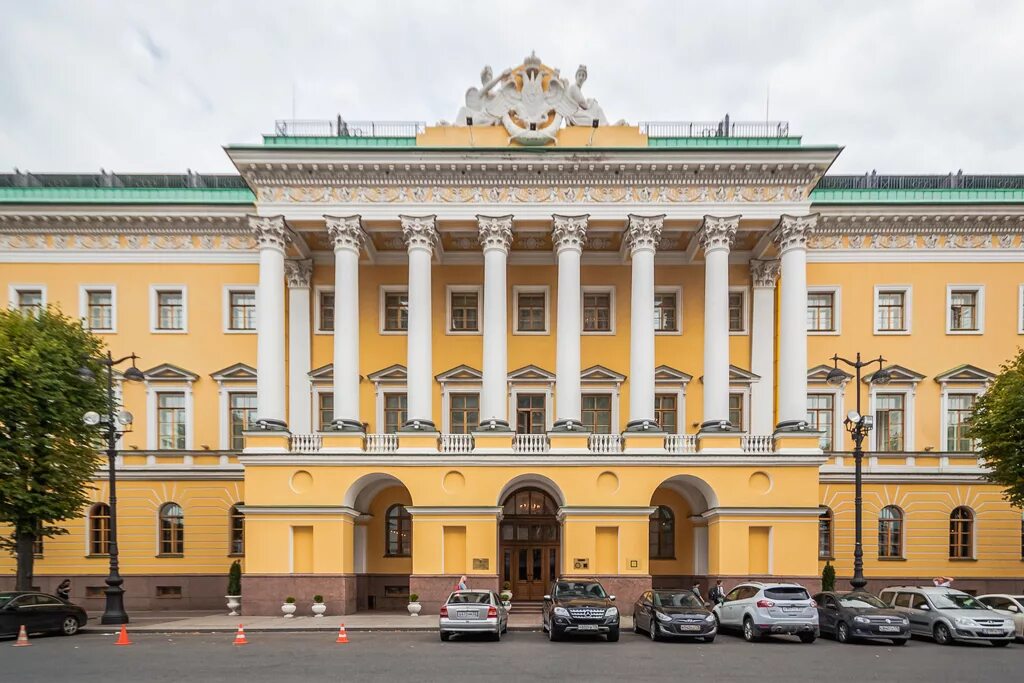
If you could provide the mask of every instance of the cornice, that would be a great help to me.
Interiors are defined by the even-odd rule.
[[[248,219],[245,214],[230,216],[179,216],[163,215],[149,216],[140,211],[134,215],[116,214],[77,215],[30,213],[0,213],[0,233],[102,235],[116,234],[121,235],[144,235],[157,232],[167,234],[212,234],[249,235]]]

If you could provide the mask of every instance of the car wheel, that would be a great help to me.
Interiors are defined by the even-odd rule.
[[[809,644],[815,642],[816,636],[812,633],[800,633],[799,638],[802,643]]]
[[[549,641],[553,642],[557,641],[561,639],[561,634],[557,632],[556,627],[550,624],[547,631]]]
[[[615,627],[608,631],[607,638],[607,642],[618,642],[620,637],[620,631],[619,627]]]
[[[502,628],[502,633],[508,633],[508,622],[506,621]]]
[[[895,646],[904,646],[908,643],[909,638],[905,639],[894,639],[891,643]]]
[[[451,634],[447,632],[444,631],[440,631],[440,640],[443,642],[447,642],[450,640]]]
[[[990,641],[991,645],[995,647],[1004,647],[1009,645],[1010,641],[1008,640],[1003,640],[999,641]]]
[[[934,628],[933,634],[935,642],[941,645],[947,645],[951,644],[952,640],[951,634],[948,626],[940,622]]]
[[[649,631],[649,636],[651,640],[657,642],[660,638],[659,627],[656,621],[652,620]]]
[[[840,643],[845,644],[851,641],[849,626],[845,623],[841,622],[837,625],[836,634],[836,640]]]
[[[499,624],[499,626],[495,633],[491,634],[492,636],[492,640],[497,641],[495,642],[500,642],[502,637],[502,631]]]
[[[70,636],[75,635],[79,630],[80,626],[76,617],[68,616],[62,622],[61,632],[63,635]]]
[[[751,618],[750,617],[746,617],[743,622],[743,637],[748,642],[754,642],[759,640],[759,636]]]

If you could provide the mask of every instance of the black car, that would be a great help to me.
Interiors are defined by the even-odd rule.
[[[894,645],[905,645],[911,636],[909,620],[901,613],[867,592],[825,592],[814,596],[819,616],[819,627],[822,634],[832,635],[839,643],[847,643],[857,639],[891,640]]]
[[[667,636],[698,637],[708,643],[713,642],[717,634],[717,622],[705,605],[691,590],[651,590],[642,594],[634,604],[633,613],[634,633],[646,632],[655,642]]]
[[[613,603],[615,596],[609,596],[598,580],[572,577],[553,580],[550,594],[544,596],[542,616],[542,627],[548,634],[549,640],[554,641],[560,640],[564,635],[572,635],[605,634],[609,642],[619,641],[620,629],[619,611]]]
[[[64,635],[74,635],[88,621],[85,609],[52,595],[35,592],[0,592],[0,636],[17,635],[23,624],[28,633],[50,632],[58,632]]]

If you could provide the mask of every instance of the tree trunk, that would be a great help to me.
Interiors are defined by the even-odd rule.
[[[17,574],[16,579],[16,591],[32,591],[33,578],[34,548],[36,536],[33,532],[21,532],[16,533]]]

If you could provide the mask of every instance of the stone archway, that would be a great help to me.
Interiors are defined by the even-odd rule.
[[[501,501],[502,519],[499,525],[499,582],[503,588],[507,583],[517,602],[532,602],[541,600],[552,580],[558,576],[560,570],[562,534],[558,513],[561,502],[553,496],[550,487],[541,488],[535,481],[532,485],[522,485],[505,492]]]
[[[709,540],[707,522],[701,514],[718,505],[717,496],[708,484],[700,478],[690,475],[677,475],[662,481],[652,494],[650,503],[654,509],[649,524],[649,563],[653,586],[659,588],[689,588],[695,583],[700,583],[705,595],[707,590]]]

